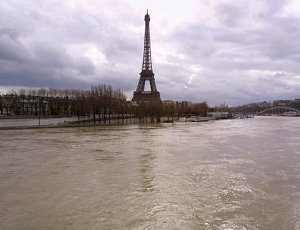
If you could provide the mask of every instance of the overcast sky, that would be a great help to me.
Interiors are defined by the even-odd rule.
[[[161,94],[162,99],[198,101],[207,101],[210,106],[222,104],[235,105],[253,102],[300,98],[300,0],[184,0],[110,0],[8,0],[0,3],[0,92],[7,92],[10,88],[31,87],[44,87],[89,89],[91,85],[110,84],[115,88],[119,88],[128,95],[129,100],[132,96],[132,92],[136,89],[142,65],[144,30],[144,16],[148,7],[151,19],[150,23],[153,66],[157,87]]]

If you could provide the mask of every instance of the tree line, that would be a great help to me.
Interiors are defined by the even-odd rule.
[[[78,116],[78,120],[82,117],[93,116],[95,123],[96,121],[96,113],[98,116],[98,120],[103,119],[109,119],[113,114],[120,113],[124,116],[127,105],[126,97],[120,89],[114,89],[109,85],[101,84],[97,86],[92,86],[90,90],[68,89],[57,89],[53,88],[43,89],[28,89],[12,90],[10,94],[0,95],[0,115],[13,116],[71,116]]]
[[[88,121],[95,123],[109,123],[113,120],[121,120],[135,118],[144,123],[145,118],[150,118],[151,122],[160,121],[160,117],[165,116],[172,120],[177,117],[195,115],[199,115],[206,116],[208,109],[206,102],[200,103],[181,102],[171,101],[165,101],[161,103],[146,103],[136,104],[126,100],[126,95],[119,89],[114,89],[109,85],[101,84],[97,86],[92,86],[90,90],[45,88],[39,89],[25,89],[13,90],[8,94],[0,95],[0,116],[21,116],[26,117],[37,116],[41,117],[62,116],[78,116],[78,122]]]

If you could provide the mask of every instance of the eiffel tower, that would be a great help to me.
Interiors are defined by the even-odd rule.
[[[160,95],[160,94],[156,87],[154,75],[152,67],[151,53],[150,34],[150,28],[149,24],[150,20],[150,17],[147,9],[147,13],[144,18],[145,22],[145,26],[144,45],[144,50],[143,59],[142,70],[140,74],[140,77],[138,85],[136,90],[133,94],[133,98],[132,101],[134,101],[138,103],[138,104],[145,103],[153,103],[151,102],[159,103],[161,102]],[[145,91],[145,82],[149,80],[151,91]]]

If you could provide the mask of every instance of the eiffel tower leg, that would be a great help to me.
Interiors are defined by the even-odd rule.
[[[157,91],[154,78],[150,80],[150,84],[151,90],[152,92],[156,92]]]
[[[143,92],[145,87],[145,80],[144,79],[140,79],[138,85],[137,90],[135,91],[139,92]]]

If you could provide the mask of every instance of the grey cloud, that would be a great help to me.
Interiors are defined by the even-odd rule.
[[[296,76],[300,76],[299,61],[300,45],[299,38],[299,19],[294,17],[280,16],[278,14],[284,6],[284,1],[278,1],[274,2],[267,1],[263,9],[255,15],[253,14],[246,15],[245,9],[238,5],[219,5],[223,15],[219,15],[220,23],[212,27],[201,21],[178,28],[172,33],[174,43],[178,54],[187,57],[185,65],[189,66],[193,65],[202,67],[206,70],[198,74],[193,80],[193,84],[189,84],[189,91],[194,93],[194,98],[198,94],[198,99],[203,98],[209,102],[215,104],[222,103],[221,98],[230,104],[239,104],[262,100],[274,100],[280,98],[294,98],[299,96],[300,85],[299,80]],[[251,19],[251,17],[256,19],[257,26],[252,26],[251,21],[245,19]],[[279,73],[283,73],[279,78]]]
[[[11,62],[6,62],[0,61],[0,67],[1,65],[0,74],[0,85],[5,86],[24,86],[31,87],[54,87],[59,88],[72,87],[79,88],[83,87],[85,88],[90,87],[90,83],[85,79],[80,76],[76,75],[70,70],[58,70],[37,65],[22,64],[18,65],[18,68],[15,68],[15,63]]]
[[[11,28],[4,28],[6,27],[0,29],[0,34],[1,36],[4,35],[2,36],[6,35],[12,39],[16,39],[20,34],[20,32],[15,29]]]
[[[244,9],[240,7],[233,4],[223,3],[222,3],[217,6],[216,15],[220,22],[225,24],[226,26],[230,27],[234,27],[240,25],[241,22],[245,15]]]
[[[0,34],[0,59],[3,60],[11,61],[15,61],[18,63],[28,62],[31,58],[31,56],[29,52],[20,42],[13,38],[12,38],[6,34]]]
[[[78,57],[77,63],[80,74],[86,75],[90,75],[95,73],[95,67],[91,60],[89,58],[85,57],[80,57],[79,59]]]
[[[43,2],[31,1],[30,3],[24,4],[18,1],[13,1],[10,3],[6,3],[0,7],[0,16],[1,20],[0,29],[0,84],[5,85],[37,86],[66,87],[70,87],[74,86],[83,87],[88,87],[92,84],[105,83],[112,83],[116,85],[117,79],[120,80],[120,76],[125,75],[123,80],[128,76],[131,70],[124,66],[136,62],[131,58],[136,56],[138,50],[135,41],[132,37],[138,34],[128,35],[113,21],[108,21],[100,14],[89,14],[83,10],[68,11],[48,1]],[[74,55],[66,51],[66,46],[78,46],[89,43],[98,49],[103,52],[108,61],[101,67],[98,66],[99,72],[96,71],[95,65],[90,58],[77,53]],[[112,71],[115,67],[120,68],[116,71]],[[105,7],[105,3],[100,6]],[[130,21],[134,17],[129,17]],[[22,7],[22,11],[18,9]],[[137,56],[141,56],[140,52]]]
[[[67,55],[65,50],[63,46],[58,43],[53,44],[53,43],[47,44],[49,43],[35,43],[31,49],[31,51],[35,54],[36,58],[36,62],[37,64],[41,64],[48,67],[59,68],[64,68],[72,66],[72,58],[68,55]]]

